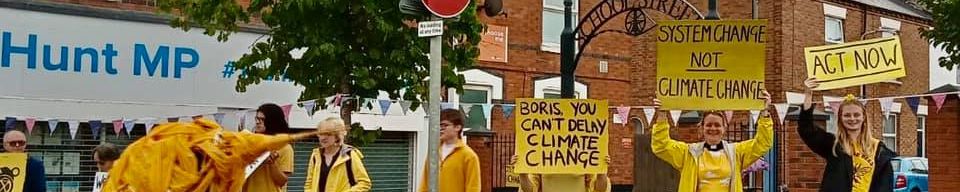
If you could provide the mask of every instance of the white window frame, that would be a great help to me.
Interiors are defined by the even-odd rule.
[[[561,79],[558,75],[558,77],[547,78],[534,81],[534,98],[544,98],[545,93],[559,94],[561,89],[560,90],[561,83]],[[584,99],[588,98],[588,86],[580,82],[574,81],[574,87],[575,97],[578,99]]]
[[[837,43],[841,43],[845,42],[844,28],[844,21],[846,18],[847,10],[844,8],[825,3],[823,3],[823,9],[825,17],[825,24],[827,20],[832,20],[839,21],[840,25],[840,29],[841,39],[838,41],[831,40],[827,38],[826,23],[824,29],[824,40],[828,43],[836,44]]]
[[[541,33],[544,33],[544,31],[548,30],[546,27],[546,12],[548,12],[564,14],[564,8],[562,4],[558,7],[559,6],[548,5],[548,0],[542,0],[541,26]],[[554,43],[550,42],[543,38],[543,35],[541,34],[541,50],[544,51],[556,53],[560,53],[560,42]],[[573,4],[571,7],[571,13],[573,17],[573,22],[575,26],[579,21],[579,0],[572,0]],[[562,29],[563,23],[561,23],[560,28],[555,30],[561,31]],[[558,36],[556,39],[560,39]],[[576,41],[574,44],[576,45]]]
[[[921,145],[919,146],[922,150],[923,153],[919,153],[918,156],[922,157],[926,157],[926,156],[928,149],[926,146],[927,144],[927,134],[925,131],[927,123],[928,110],[928,106],[924,105],[919,105],[917,109],[917,114],[918,122],[917,131],[918,133],[922,133],[922,137],[918,138],[917,139],[921,141]],[[922,123],[922,126],[920,126],[920,123]]]
[[[471,69],[457,73],[464,76],[466,82],[463,86],[463,89],[486,90],[488,95],[486,104],[492,104],[493,100],[503,100],[503,78],[479,69]],[[454,88],[448,88],[447,101],[454,104],[456,106],[460,106],[460,96]],[[492,124],[491,118],[486,118],[486,129],[492,131],[491,122]]]
[[[892,138],[896,142],[897,140],[897,133],[899,126],[898,117],[899,119],[899,113],[897,112],[891,112],[890,114],[884,117],[884,120],[883,125],[881,128],[882,138],[883,136],[884,140],[887,138]],[[893,133],[887,133],[885,129],[886,129],[886,121],[890,119],[892,119],[893,125]],[[895,152],[899,152],[898,148],[900,147],[897,143],[893,143],[894,147],[891,149]],[[891,145],[888,142],[887,145]]]
[[[884,38],[893,36],[899,34],[901,26],[901,22],[900,21],[883,17],[880,17],[880,23],[881,25],[879,29],[882,37]],[[891,80],[883,81],[883,83],[890,83],[900,85],[904,84],[900,80],[901,78]]]

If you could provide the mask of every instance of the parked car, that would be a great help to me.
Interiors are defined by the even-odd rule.
[[[898,157],[893,159],[891,163],[893,167],[894,175],[894,191],[899,192],[928,192],[928,164],[927,158],[921,157]]]

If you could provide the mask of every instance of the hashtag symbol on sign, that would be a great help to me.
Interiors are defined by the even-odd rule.
[[[232,78],[232,76],[234,73],[235,68],[233,64],[233,62],[228,62],[224,65],[224,69],[222,72],[222,78]]]

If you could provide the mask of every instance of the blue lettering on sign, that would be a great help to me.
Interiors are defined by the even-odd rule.
[[[159,46],[151,61],[150,56],[145,45],[141,44],[136,44],[134,54],[134,65],[133,74],[136,76],[141,76],[141,65],[147,68],[148,76],[154,76],[156,70],[159,64],[161,69],[161,77],[168,77],[168,59],[169,47],[165,46]]]
[[[175,78],[181,78],[181,70],[184,68],[192,68],[196,67],[199,62],[199,56],[197,52],[193,49],[187,48],[183,48],[177,47],[179,48],[175,48],[175,52],[174,75]],[[190,61],[185,61],[183,56],[187,54],[190,58]]]
[[[28,42],[26,46],[18,46],[12,45],[11,34],[10,32],[2,32],[2,41],[3,39],[2,48],[2,61],[0,61],[0,66],[5,67],[10,67],[10,61],[13,54],[23,54],[27,56],[28,60],[27,67],[31,69],[36,69],[36,58],[37,36],[33,34],[28,35]]]
[[[58,71],[56,70],[64,71],[68,71],[68,56],[67,58],[69,48],[63,45],[60,49],[60,57],[58,63],[53,63],[54,59],[51,58],[52,49],[50,45],[44,45],[43,52],[43,58],[44,56],[43,63],[44,69],[51,71]]]

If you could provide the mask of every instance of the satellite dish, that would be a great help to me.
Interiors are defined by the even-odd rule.
[[[488,17],[493,17],[498,15],[502,13],[502,8],[503,0],[486,0],[483,6],[485,12]]]

